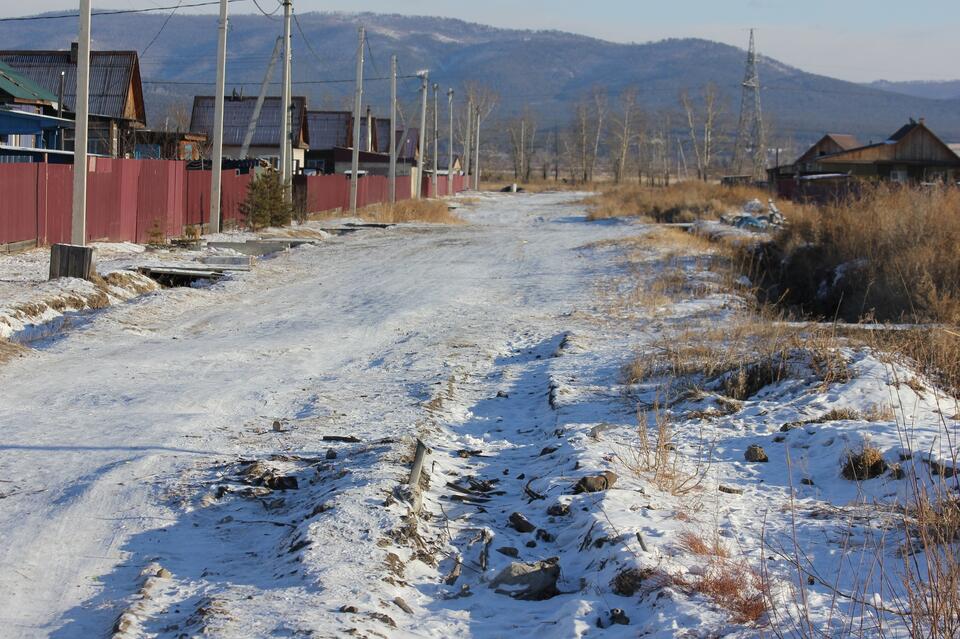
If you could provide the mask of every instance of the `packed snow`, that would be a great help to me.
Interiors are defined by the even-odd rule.
[[[1,635],[13,637],[344,637],[756,637],[796,616],[800,580],[812,623],[828,637],[856,612],[857,602],[836,601],[842,591],[886,601],[888,585],[856,573],[857,547],[868,547],[895,568],[902,562],[895,550],[865,544],[896,524],[882,507],[906,499],[909,484],[889,472],[865,482],[841,477],[842,460],[866,441],[893,465],[947,468],[960,409],[921,376],[866,349],[843,348],[834,353],[847,371],[825,380],[803,351],[790,358],[790,373],[736,402],[723,396],[721,378],[662,396],[673,381],[655,373],[643,380],[626,380],[622,369],[637,356],[653,358],[660,345],[739,321],[749,310],[740,292],[720,286],[701,255],[680,259],[649,225],[633,221],[588,222],[580,193],[478,194],[457,212],[467,225],[409,224],[337,235],[266,258],[209,286],[162,289],[84,313],[85,321],[32,343],[27,354],[0,364],[0,594]],[[691,551],[692,535],[723,548],[734,565],[769,582],[774,611],[746,620],[695,587],[718,559]],[[637,428],[655,428],[657,419],[670,419],[675,433],[668,452],[676,488],[670,491],[645,468]],[[624,290],[645,287],[678,263],[694,292],[647,304],[623,304]],[[43,268],[17,256],[0,258],[4,283],[35,296]],[[419,485],[406,485],[418,439],[428,448]],[[140,247],[123,246],[110,259],[134,266]],[[751,446],[761,446],[768,462],[745,461]],[[795,547],[806,553],[798,575]]]

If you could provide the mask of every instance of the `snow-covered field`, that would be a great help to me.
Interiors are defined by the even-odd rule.
[[[841,594],[888,603],[887,583],[854,570],[867,554],[896,569],[895,538],[888,549],[868,542],[890,528],[881,505],[905,498],[910,485],[889,473],[862,483],[841,478],[841,460],[867,438],[891,464],[929,466],[947,462],[960,410],[919,377],[864,350],[841,350],[848,372],[825,380],[802,352],[786,376],[739,401],[729,401],[714,382],[665,403],[663,374],[625,385],[622,367],[639,354],[654,359],[663,345],[741,321],[746,307],[697,256],[684,254],[643,224],[615,221],[588,224],[578,194],[478,195],[478,203],[457,211],[471,223],[455,226],[407,225],[342,235],[283,253],[209,287],[166,289],[106,308],[0,367],[0,635],[7,637],[341,637],[754,637],[778,627],[789,637],[798,601],[806,601],[811,625],[834,637],[859,606]],[[707,578],[728,567],[771,586],[759,624],[745,621],[702,586]],[[638,442],[638,423],[659,419],[673,425],[667,467],[655,471]],[[667,267],[681,270],[692,291],[625,305],[624,290],[650,288]],[[406,486],[417,437],[429,447],[420,492]],[[746,462],[744,454],[753,443],[764,447],[768,463]],[[723,552],[696,552],[694,537]]]

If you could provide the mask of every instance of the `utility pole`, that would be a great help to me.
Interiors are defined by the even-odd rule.
[[[80,0],[80,29],[78,43],[76,101],[75,108],[75,134],[71,242],[76,246],[84,246],[86,231],[86,207],[88,162],[87,157],[89,106],[89,85],[91,26],[91,0]]]
[[[284,45],[281,99],[280,156],[279,154],[280,174],[286,202],[292,202],[292,191],[291,187],[292,175],[291,96],[291,64],[292,60],[291,43],[291,24],[292,0],[283,0],[284,16],[284,26],[283,37]]]
[[[239,156],[241,159],[246,158],[255,133],[266,95],[267,90],[271,79],[276,61],[282,45],[282,37],[277,37],[264,79],[261,85],[260,91],[244,138],[242,144]]]
[[[429,72],[425,70],[418,73],[421,80],[421,100],[420,127],[418,137],[418,157],[417,182],[415,191],[417,200],[422,197],[422,187],[425,163],[426,115]]]
[[[434,197],[439,196],[438,183],[438,146],[439,136],[438,125],[439,121],[438,114],[438,98],[439,84],[433,83],[433,159],[432,157],[433,170],[431,180],[432,188]]]
[[[211,169],[211,186],[209,232],[216,233],[220,231],[221,215],[221,188],[222,172],[225,75],[228,18],[228,0],[221,0],[218,38],[218,58],[216,92],[214,112],[214,134]]]
[[[518,177],[521,183],[525,181],[524,162],[525,154],[524,156],[525,146],[525,119],[521,119],[520,153],[519,162],[519,175]]]
[[[556,124],[554,127],[554,178],[555,182],[559,182],[559,139],[558,128]]]
[[[389,151],[390,155],[389,168],[389,202],[392,204],[396,202],[396,167],[397,163],[396,132],[397,88],[397,55],[391,56],[391,99],[390,122],[390,142]]]
[[[471,147],[473,132],[473,100],[472,95],[468,95],[468,100],[466,114],[466,129],[464,133],[464,165],[463,169],[465,177],[470,175],[472,155],[471,151]]]
[[[479,192],[480,172],[479,154],[480,148],[480,125],[481,123],[480,108],[478,104],[475,112],[476,128],[474,139],[474,160],[473,164],[474,176],[474,190]]]
[[[353,143],[351,169],[351,182],[350,199],[351,215],[355,216],[357,208],[359,169],[360,122],[363,93],[363,75],[365,30],[361,26],[358,31],[358,43],[356,77],[353,123]]]
[[[454,93],[454,88],[449,88],[448,93],[449,133],[447,174],[447,195],[453,195],[454,185],[453,175],[454,131],[453,105]]]

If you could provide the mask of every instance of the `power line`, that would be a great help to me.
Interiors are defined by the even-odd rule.
[[[182,4],[182,0],[180,0],[176,8],[174,8],[164,21],[158,31],[153,38],[138,56],[142,58],[159,37],[175,13],[180,8]]]
[[[163,80],[143,80],[142,84],[173,85],[181,85],[185,86],[206,85],[213,81],[185,81]],[[295,81],[290,84],[305,85],[355,83],[355,79],[332,79],[330,80]],[[226,83],[233,86],[250,85],[260,85],[258,81],[229,82]],[[375,77],[365,78],[365,81],[383,81],[392,79],[388,76],[383,77]],[[412,76],[398,76],[398,78],[415,78],[418,76],[414,75]],[[278,85],[282,82],[271,82],[270,85]]]
[[[253,0],[254,3],[263,15],[273,20],[277,20],[277,18],[272,18],[282,6],[279,2],[278,5],[273,11],[268,13],[262,8],[257,0]]]
[[[182,4],[167,6],[136,9],[128,9],[92,12],[91,16],[105,16],[127,14],[134,14],[161,11],[174,10],[181,8],[190,8],[214,5],[219,5],[219,0],[206,0],[187,4]],[[69,14],[41,15],[0,18],[0,22],[20,22],[79,18],[79,13],[70,13]],[[231,3],[238,2],[244,2],[247,0],[226,0]]]
[[[296,13],[293,13],[294,21],[298,31],[303,39],[304,43],[320,65],[324,64],[323,60],[310,43],[302,28],[300,24]]]

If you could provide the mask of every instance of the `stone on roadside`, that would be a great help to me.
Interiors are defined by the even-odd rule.
[[[524,533],[533,532],[537,527],[522,514],[518,512],[514,512],[509,517],[510,526],[519,532]]]
[[[770,461],[766,453],[762,447],[756,444],[753,444],[748,447],[745,453],[745,461],[752,462],[764,463]]]
[[[606,471],[599,475],[583,477],[577,483],[574,488],[574,494],[599,492],[611,488],[615,483],[618,477],[613,471]]]
[[[559,558],[553,557],[544,560],[531,563],[513,562],[501,571],[493,580],[490,585],[497,593],[508,595],[516,599],[537,601],[551,598],[559,594],[557,584],[560,574]]]

